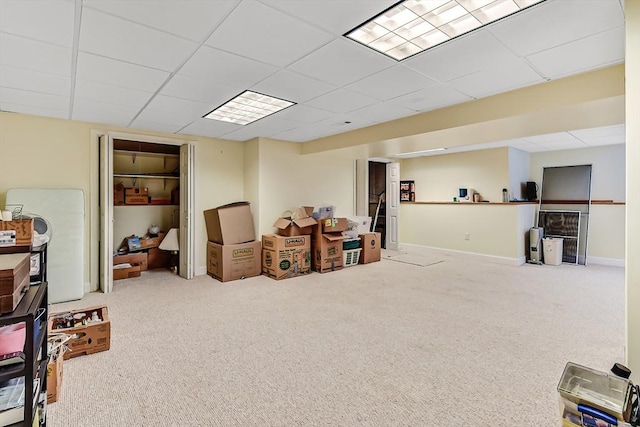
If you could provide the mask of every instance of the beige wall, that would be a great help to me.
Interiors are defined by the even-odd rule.
[[[254,194],[258,194],[260,209],[256,216],[257,230],[258,235],[274,233],[273,222],[286,211],[302,206],[316,206],[328,204],[336,206],[338,216],[354,215],[355,166],[353,160],[335,157],[329,154],[301,155],[301,144],[263,138],[258,140],[259,177],[256,184],[258,191],[250,190]]]
[[[416,201],[452,201],[453,197],[458,195],[458,189],[469,187],[480,193],[485,201],[502,202],[502,188],[509,188],[509,147],[498,148],[476,151],[437,155],[401,160],[401,180],[415,180],[416,188]]]
[[[627,361],[629,368],[633,371],[632,378],[635,383],[640,383],[640,262],[640,220],[640,167],[640,102],[640,1],[633,1],[627,0],[625,4],[626,26],[626,111],[627,115],[626,130],[626,160],[627,164],[626,175],[627,186],[626,195],[626,312]]]
[[[502,258],[514,263],[520,264],[525,262],[525,233],[531,226],[535,209],[535,205],[517,204],[484,204],[460,203],[458,204],[401,204],[400,215],[400,241],[403,246],[407,244],[492,256]],[[469,239],[465,240],[468,233]]]
[[[195,145],[195,199],[196,273],[202,273],[205,266],[206,233],[202,211],[222,204],[243,199],[244,190],[243,161],[243,143],[207,138],[180,136],[140,130],[119,128],[87,123],[0,112],[0,205],[4,206],[7,189],[13,188],[81,188],[85,193],[85,226],[86,252],[92,254],[86,258],[85,282],[89,282],[93,276],[91,272],[91,258],[98,255],[90,252],[97,240],[91,220],[91,212],[96,210],[97,192],[92,189],[97,185],[98,163],[97,142],[91,130],[126,132],[168,138],[187,139]],[[97,288],[97,283],[91,283],[92,290]]]

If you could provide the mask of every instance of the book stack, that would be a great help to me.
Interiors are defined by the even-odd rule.
[[[24,377],[16,377],[0,383],[0,426],[6,426],[23,421],[24,415],[24,402],[25,398],[24,393],[25,388]]]

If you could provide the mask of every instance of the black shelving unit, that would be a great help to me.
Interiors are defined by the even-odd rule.
[[[19,377],[25,377],[24,384],[25,388],[24,415],[23,421],[9,425],[12,427],[28,427],[32,426],[39,399],[44,392],[44,400],[46,405],[46,370],[48,359],[47,343],[48,295],[47,281],[35,286],[31,285],[14,311],[0,316],[0,326],[15,324],[25,321],[26,327],[26,334],[24,351],[25,355],[25,362],[20,364],[0,368],[0,382]],[[46,410],[40,412],[40,426],[46,426]],[[38,393],[34,395],[33,385],[37,377],[39,381]]]

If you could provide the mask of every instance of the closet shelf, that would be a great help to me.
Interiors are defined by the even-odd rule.
[[[163,179],[168,179],[179,180],[180,178],[176,176],[170,175],[164,175],[142,174],[120,174],[114,173],[113,175],[114,177],[127,178],[136,178]]]

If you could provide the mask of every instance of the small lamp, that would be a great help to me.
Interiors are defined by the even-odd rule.
[[[177,257],[179,249],[179,241],[178,228],[171,228],[160,244],[159,249],[171,252],[171,263],[170,268],[173,273],[177,273],[178,266],[178,262]]]

